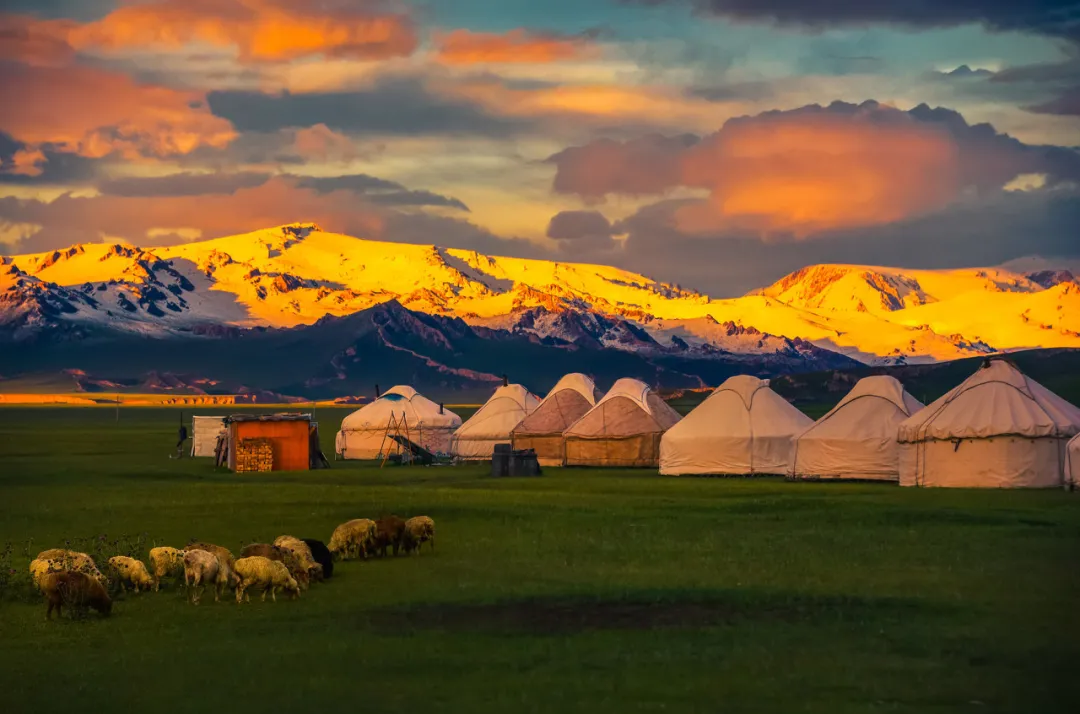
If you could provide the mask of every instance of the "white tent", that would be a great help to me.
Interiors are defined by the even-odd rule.
[[[786,474],[788,470],[793,436],[812,425],[813,421],[769,388],[768,381],[745,375],[730,377],[677,425],[665,434],[660,446],[660,473],[667,475],[700,474]]]
[[[511,384],[498,388],[487,402],[454,433],[452,441],[452,452],[455,457],[464,460],[491,460],[496,443],[511,444],[511,432],[523,419],[534,411],[540,402],[539,398],[532,394],[520,384]]]
[[[567,466],[654,467],[658,464],[660,439],[663,433],[679,421],[680,417],[663,399],[646,385],[635,379],[624,378],[618,380],[599,402],[563,432]]]
[[[562,377],[541,402],[534,412],[525,418],[512,432],[513,449],[534,449],[540,466],[562,466],[565,459],[565,448],[563,432],[594,406],[596,401],[594,381],[581,373],[571,373]]]
[[[872,376],[861,379],[835,407],[794,439],[791,475],[796,478],[847,479],[899,481],[897,426],[924,406],[904,389],[902,384],[891,376]]]
[[[216,447],[219,436],[226,432],[225,417],[221,416],[192,416],[192,438],[191,457],[214,457],[216,453]]]
[[[1073,490],[1080,489],[1080,434],[1069,441],[1067,446],[1066,461],[1067,462],[1065,476],[1068,487]]]
[[[1060,487],[1064,480],[1066,441],[1080,431],[1080,409],[1028,378],[1009,362],[993,358],[957,387],[899,425],[900,459],[900,485],[907,486],[971,487]]]
[[[383,450],[392,451],[392,445],[386,436],[392,417],[397,424],[400,434],[405,435],[413,442],[434,453],[449,453],[453,431],[461,425],[462,421],[458,415],[421,395],[410,386],[394,386],[369,404],[350,414],[343,420],[335,441],[335,452],[344,459],[379,459]]]

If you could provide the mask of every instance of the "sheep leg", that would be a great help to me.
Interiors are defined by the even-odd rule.
[[[267,593],[270,588],[269,587],[269,586],[264,585],[262,589],[262,593],[261,600],[263,602],[265,602]]]
[[[271,594],[272,601],[276,603],[276,592],[277,586],[275,585],[271,585],[269,589]]]

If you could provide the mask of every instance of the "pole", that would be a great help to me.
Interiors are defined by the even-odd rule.
[[[115,417],[117,423],[119,420],[120,396],[117,393],[115,398],[116,404],[116,412]]]

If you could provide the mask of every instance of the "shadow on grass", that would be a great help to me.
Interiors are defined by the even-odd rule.
[[[593,598],[569,596],[549,596],[504,600],[488,603],[439,603],[406,608],[398,607],[372,611],[361,615],[361,626],[383,634],[424,631],[477,632],[489,634],[563,635],[602,630],[636,631],[707,628],[740,622],[817,623],[863,622],[867,620],[896,621],[935,615],[947,615],[952,611],[945,606],[909,599],[812,596],[738,591],[663,591],[637,594],[633,597]]]

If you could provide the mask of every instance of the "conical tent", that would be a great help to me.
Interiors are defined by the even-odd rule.
[[[566,465],[579,466],[655,467],[658,463],[660,437],[680,420],[680,416],[644,383],[634,379],[623,378],[617,381],[606,395],[591,409],[564,432]]]
[[[897,426],[924,406],[904,389],[902,384],[891,376],[872,376],[861,379],[835,407],[794,439],[791,475],[796,478],[845,479],[899,481],[899,449],[897,441]]]
[[[665,434],[660,448],[660,472],[666,475],[702,474],[785,474],[789,467],[792,437],[814,422],[769,388],[768,380],[742,375],[729,378],[676,426]]]
[[[1080,432],[1080,410],[1022,373],[1006,360],[993,358],[957,387],[899,425],[900,459],[900,485],[907,486],[1018,488],[1059,487],[1064,483],[1066,441]]]
[[[540,400],[520,384],[511,384],[498,388],[485,404],[454,433],[452,443],[452,452],[455,457],[465,460],[491,460],[495,444],[510,444],[512,430],[539,405]]]
[[[572,373],[564,376],[551,390],[533,413],[524,419],[512,432],[513,449],[534,449],[541,466],[562,466],[565,459],[564,431],[596,404],[595,385],[589,377],[579,373]]]
[[[1069,441],[1067,446],[1066,463],[1067,461],[1065,476],[1067,483],[1066,485],[1071,489],[1080,489],[1080,434]]]
[[[383,451],[393,451],[387,432],[392,419],[399,430],[391,429],[391,433],[407,434],[411,441],[434,453],[449,453],[453,431],[461,425],[462,421],[458,415],[421,395],[410,386],[394,386],[371,403],[350,414],[342,421],[341,430],[337,433],[335,452],[344,459],[379,459]]]

